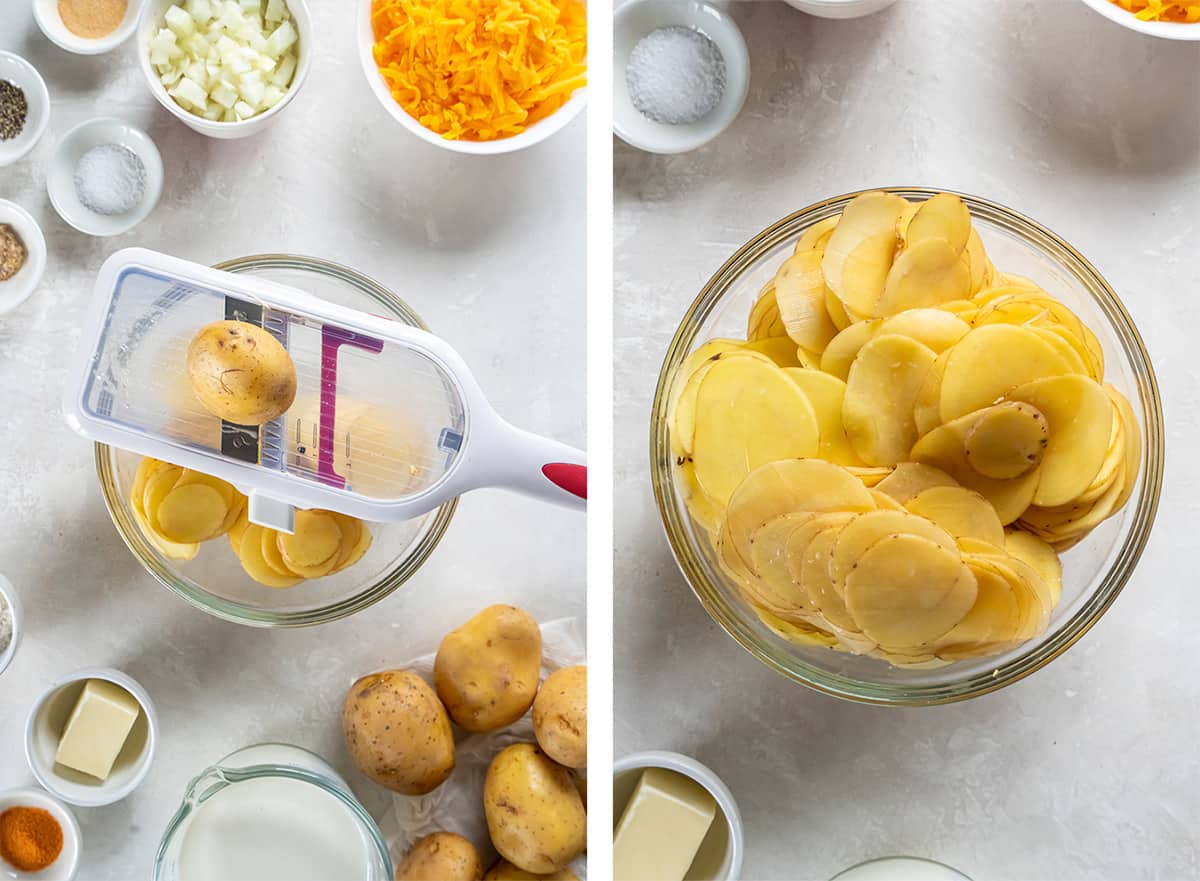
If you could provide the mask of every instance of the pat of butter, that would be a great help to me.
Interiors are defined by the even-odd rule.
[[[56,762],[70,768],[103,780],[107,779],[141,710],[139,703],[129,692],[109,681],[92,679],[86,682],[68,720],[56,753]]]
[[[642,775],[618,823],[614,838],[613,867],[615,881],[682,881],[693,861],[714,819],[716,807],[713,797],[704,787],[689,777],[666,769],[649,768]]]

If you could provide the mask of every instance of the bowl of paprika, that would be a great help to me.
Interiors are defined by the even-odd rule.
[[[75,877],[81,849],[81,832],[76,818],[67,806],[42,790],[27,788],[0,792],[0,876],[21,879],[37,879],[41,881],[69,881]]]

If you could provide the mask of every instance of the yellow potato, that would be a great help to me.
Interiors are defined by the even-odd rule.
[[[793,254],[797,255],[812,250],[819,250],[823,251],[830,236],[838,224],[841,215],[829,217],[820,221],[807,228],[798,239],[794,248]]]
[[[183,561],[194,559],[199,550],[199,543],[178,543],[170,541],[156,532],[150,524],[142,511],[135,507],[132,511],[133,517],[147,541],[168,558]]]
[[[931,365],[913,403],[913,420],[919,438],[926,435],[942,424],[940,403],[941,385],[947,358],[946,353],[937,356]]]
[[[844,304],[864,315],[871,315],[893,261],[898,236],[896,229],[898,218],[907,205],[905,200],[893,194],[875,191],[862,194],[848,204],[825,246],[822,267],[827,284]]]
[[[1115,411],[1123,426],[1125,458],[1124,465],[1124,479],[1121,490],[1113,506],[1114,511],[1123,507],[1131,495],[1136,484],[1141,461],[1142,445],[1140,427],[1132,407],[1124,395],[1112,385],[1105,385],[1105,391],[1115,405]]]
[[[781,459],[814,456],[819,448],[819,428],[815,414],[806,397],[781,369],[749,359],[730,359],[715,363],[704,378],[697,397],[694,451],[695,475],[700,486],[718,505],[726,501],[749,472],[760,465]]]
[[[835,464],[850,465],[863,464],[854,452],[846,435],[842,417],[843,405],[846,385],[843,381],[818,369],[804,368],[790,368],[785,370],[788,377],[800,387],[812,407],[818,423],[819,447],[818,457]]]
[[[772,284],[768,284],[763,290],[751,311],[748,321],[747,330],[747,340],[751,341],[769,338],[786,336],[786,329],[781,318],[775,296],[775,291]]]
[[[279,534],[275,529],[263,528],[260,539],[262,557],[267,566],[278,575],[285,578],[291,578],[300,577],[300,573],[295,572],[288,567],[279,548]]]
[[[224,522],[229,509],[228,504],[213,487],[199,483],[192,483],[184,486],[176,484],[163,498],[155,510],[155,520],[162,535],[172,541],[180,543],[201,542],[215,536]]]
[[[844,639],[843,633],[858,633],[857,623],[847,610],[841,592],[837,590],[830,572],[832,554],[841,530],[835,527],[822,530],[809,542],[802,555],[794,559],[798,560],[798,572],[801,584],[812,605],[830,628],[839,628],[838,635]],[[874,642],[862,642],[859,647],[865,652],[874,647]]]
[[[220,495],[225,506],[229,508],[234,505],[236,498],[239,494],[232,484],[214,476],[190,469],[184,469],[176,484],[176,488],[194,484],[200,484],[210,487]]]
[[[973,228],[969,235],[964,253],[971,270],[971,288],[972,296],[993,282],[997,273],[987,256],[985,249],[977,232]]]
[[[579,881],[578,876],[569,868],[564,868],[550,874],[538,874],[526,871],[501,858],[487,872],[484,876],[484,881]]]
[[[484,810],[492,842],[502,857],[522,869],[543,874],[559,871],[583,852],[586,846],[586,817],[581,798],[567,770],[551,760],[533,744],[519,743],[508,747],[495,756],[489,768],[484,784]]]
[[[525,714],[533,703],[538,689],[542,656],[542,640],[537,621],[523,610],[507,605],[495,605],[487,608],[444,637],[437,652],[433,674],[437,694],[456,723],[467,731],[486,732],[510,725]]]
[[[212,414],[226,421],[243,425],[260,425],[280,416],[290,407],[295,397],[297,385],[295,367],[286,349],[265,329],[245,322],[221,321],[207,326],[197,333],[190,344],[187,357],[188,373],[192,389],[201,404]]]
[[[777,366],[787,368],[801,366],[801,351],[789,337],[770,337],[763,339],[746,342],[746,349],[764,356]]]
[[[899,649],[925,646],[945,635],[967,615],[977,599],[977,585],[974,575],[955,550],[949,550],[925,538],[908,534],[884,537],[865,551],[847,576],[845,586],[845,601],[848,610],[865,635],[886,648]]]
[[[957,256],[966,248],[972,230],[970,212],[959,196],[949,193],[938,193],[918,206],[907,227],[904,235],[907,246],[913,246],[925,240],[940,240],[946,242]]]
[[[587,666],[576,665],[562,668],[549,675],[538,691],[532,706],[532,719],[535,737],[542,750],[553,760],[566,767],[579,769],[587,767]]]
[[[914,404],[925,378],[936,356],[931,350],[910,338],[896,335],[879,335],[861,348],[850,369],[843,406],[843,424],[852,448],[862,461],[871,465],[894,465],[905,457],[918,438],[913,416]]]
[[[915,462],[902,462],[885,478],[876,485],[876,489],[886,494],[903,505],[923,491],[932,487],[951,487],[958,486],[957,482],[943,471],[934,467]]]
[[[174,487],[179,477],[182,473],[182,469],[172,465],[165,465],[156,470],[147,480],[143,491],[142,510],[145,514],[147,521],[155,531],[161,533],[157,520],[158,509],[162,502]]]
[[[825,307],[826,286],[821,268],[823,251],[811,250],[795,255],[784,262],[777,272],[774,281],[777,306],[788,335],[798,346],[820,353],[838,331]]]
[[[1007,530],[1004,547],[1012,556],[1024,562],[1036,570],[1048,587],[1053,601],[1056,605],[1061,595],[1062,587],[1062,563],[1054,549],[1038,537],[1019,529]]]
[[[925,239],[901,252],[890,267],[883,290],[873,310],[874,315],[889,316],[906,310],[936,306],[940,303],[964,298],[970,294],[971,276],[969,264],[959,259],[959,253],[943,239]]]
[[[925,518],[906,511],[879,510],[862,514],[852,520],[840,531],[829,561],[829,573],[835,590],[844,597],[846,583],[850,573],[856,568],[866,551],[884,538],[894,535],[909,535],[922,538],[947,550],[957,552],[954,538],[941,527]]]
[[[395,881],[480,881],[483,877],[483,866],[481,857],[472,843],[460,835],[449,832],[435,832],[416,841],[397,866],[394,875]]]
[[[964,655],[974,649],[997,643],[1006,643],[1016,639],[1021,620],[1021,609],[1010,583],[994,569],[977,563],[969,565],[976,580],[977,592],[975,602],[965,617],[936,641],[936,649],[941,656],[955,654]]]
[[[290,576],[280,574],[267,563],[262,551],[264,527],[256,524],[249,524],[244,531],[236,549],[242,567],[253,580],[268,587],[280,589],[293,587],[305,579],[296,575]]]
[[[877,330],[877,335],[894,334],[908,337],[922,344],[939,354],[949,348],[970,331],[970,325],[955,315],[940,308],[914,308],[899,312],[883,320]]]
[[[882,322],[878,320],[853,323],[843,330],[828,344],[821,356],[820,369],[844,381],[847,379],[852,364],[860,351],[873,336]]]
[[[455,765],[453,732],[445,709],[432,688],[415,671],[389,670],[362,677],[351,686],[344,699],[341,718],[343,738],[352,760],[367,777],[390,790],[406,795],[425,795],[441,785],[449,776]]]
[[[942,528],[957,540],[963,537],[973,537],[1000,546],[1005,544],[1005,531],[995,510],[986,499],[974,491],[958,486],[935,486],[922,491],[906,503],[907,510],[926,519]]]
[[[964,436],[964,451],[968,464],[981,475],[1000,480],[1019,477],[1040,466],[1049,442],[1049,424],[1043,414],[1034,406],[1019,401],[994,405],[979,412]]]
[[[301,510],[296,512],[293,534],[280,533],[278,537],[279,550],[287,567],[298,574],[313,578],[325,575],[336,565],[341,544],[341,530],[335,518],[326,512],[318,510]]]
[[[769,365],[773,364],[769,357],[747,349],[742,345],[726,345],[726,341],[720,340],[705,344],[686,358],[680,372],[681,377],[695,355],[705,354],[690,370],[669,403],[668,420],[672,450],[678,455],[690,456],[694,449],[696,405],[700,387],[709,369],[723,359],[735,357],[749,357]]]

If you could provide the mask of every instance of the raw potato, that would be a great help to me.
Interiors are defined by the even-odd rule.
[[[529,710],[537,694],[542,655],[542,640],[537,621],[525,612],[513,606],[495,605],[482,611],[442,640],[436,656],[433,674],[437,694],[456,723],[467,731],[487,732],[512,724]]]
[[[505,748],[493,759],[486,777],[484,789],[484,808],[491,839],[498,852],[511,863],[524,870],[541,874],[559,871],[586,849],[586,816],[582,801],[569,772],[554,762],[533,744],[519,743]]]
[[[442,785],[454,768],[454,740],[449,718],[433,689],[415,671],[391,670],[362,677],[352,685],[345,698],[342,710],[342,733],[348,752],[359,769],[373,781],[393,791],[406,795],[423,795]]]
[[[490,868],[484,876],[485,881],[579,881],[578,876],[568,867],[549,874],[538,874],[525,871],[515,866],[506,860],[500,859]]]
[[[548,676],[538,692],[532,708],[532,718],[535,736],[540,747],[551,759],[569,768],[585,768],[587,763],[587,666],[570,666],[558,670]]]
[[[917,432],[913,416],[913,407],[926,375],[936,357],[933,351],[908,337],[886,334],[875,337],[859,351],[849,371],[843,407],[843,420],[846,434],[856,454],[868,465],[895,465],[905,457],[917,439]]]
[[[460,835],[449,832],[435,832],[416,841],[397,866],[394,875],[395,881],[479,881],[483,876],[483,867],[481,857],[472,843]]]
[[[187,356],[188,374],[193,392],[207,411],[226,421],[241,425],[263,425],[286,412],[295,398],[297,383],[295,367],[286,349],[266,330],[245,322],[226,320],[209,325],[198,332],[190,344]]]

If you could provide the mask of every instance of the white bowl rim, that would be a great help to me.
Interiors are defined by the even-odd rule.
[[[24,70],[35,87],[35,95],[31,96],[26,92],[26,101],[31,106],[36,102],[42,109],[40,123],[29,137],[25,147],[0,159],[0,167],[14,163],[25,157],[41,139],[48,125],[51,113],[51,107],[48,88],[40,72],[28,59],[12,51],[0,49],[0,56]]]
[[[616,9],[613,25],[614,33],[636,8],[649,3],[689,10],[688,14],[678,16],[678,24],[689,27],[698,19],[693,10],[702,9],[709,18],[725,31],[735,49],[735,58],[726,58],[727,88],[731,86],[737,89],[736,101],[732,103],[724,118],[715,127],[702,129],[689,138],[679,134],[683,127],[652,123],[655,128],[672,134],[654,142],[639,138],[623,125],[615,110],[613,116],[613,131],[623,142],[643,151],[662,154],[675,154],[693,151],[716,139],[740,116],[748,93],[751,73],[749,51],[742,32],[730,14],[707,0],[636,0],[630,0]],[[618,65],[614,58],[614,81],[620,76],[623,83],[625,61]]]
[[[372,50],[374,42],[370,24],[370,11],[374,0],[359,0],[356,29],[356,41],[362,69],[371,90],[387,113],[415,135],[426,142],[450,151],[470,155],[498,155],[517,151],[530,147],[547,139],[565,127],[577,117],[586,104],[587,85],[575,90],[567,102],[552,114],[514,136],[488,141],[449,140],[426,128],[399,105],[388,90],[374,61]]]
[[[120,118],[106,116],[89,119],[74,126],[58,139],[50,161],[51,168],[59,165],[64,161],[65,149],[84,131],[105,126],[118,127],[133,134],[134,138],[123,138],[114,142],[133,150],[143,162],[146,172],[146,187],[141,204],[131,212],[125,225],[118,225],[106,230],[99,230],[83,221],[73,212],[66,211],[56,198],[50,185],[51,177],[46,175],[46,189],[52,205],[60,218],[77,231],[99,238],[115,236],[129,231],[144,221],[155,208],[160,197],[164,181],[164,171],[160,152],[152,137],[144,130]]]
[[[18,203],[5,199],[0,199],[0,223],[12,223],[4,215],[11,214],[21,222],[17,230],[26,248],[28,261],[33,261],[32,273],[23,283],[27,288],[12,297],[5,295],[3,286],[12,282],[0,282],[0,316],[11,312],[28,300],[37,289],[43,277],[48,258],[48,251],[43,230],[31,213]],[[0,671],[4,666],[4,662],[0,659]]]
[[[64,839],[72,840],[75,846],[72,860],[66,872],[55,873],[55,881],[69,881],[75,877],[82,851],[83,836],[77,817],[67,804],[52,794],[42,789],[31,787],[22,787],[0,791],[0,802],[9,801],[31,803],[35,806],[46,806],[55,814],[63,827]],[[51,871],[49,867],[42,872]]]
[[[1082,0],[1083,3],[1102,16],[1130,30],[1154,37],[1183,41],[1200,41],[1200,22],[1194,23],[1165,22],[1161,21],[1144,21],[1109,0]]]
[[[22,620],[23,612],[15,587],[9,579],[0,573],[0,596],[7,605],[11,612],[12,626],[12,635],[10,643],[0,654],[0,675],[4,672],[14,659],[22,636]]]
[[[744,852],[744,830],[740,811],[732,793],[722,779],[706,765],[686,755],[672,751],[652,750],[627,754],[613,763],[613,778],[628,772],[654,767],[667,769],[684,775],[698,782],[713,795],[725,818],[729,831],[729,865],[727,879],[740,879]]]
[[[257,132],[269,120],[277,116],[294,98],[306,80],[311,67],[312,53],[307,45],[311,41],[312,25],[311,13],[306,0],[286,0],[289,10],[296,21],[300,47],[297,54],[297,67],[281,101],[266,111],[250,118],[235,122],[208,120],[189,111],[177,103],[166,91],[150,63],[148,47],[140,45],[140,35],[145,24],[150,19],[157,4],[156,0],[142,0],[143,5],[136,20],[135,31],[139,36],[139,44],[137,48],[138,64],[154,98],[175,117],[199,133],[212,136],[206,129],[211,128],[231,133],[227,136],[232,139]],[[296,14],[297,7],[302,10],[301,16]]]
[[[106,53],[116,48],[129,39],[136,30],[141,11],[137,6],[147,0],[129,0],[129,5],[138,11],[131,15],[127,9],[126,16],[120,25],[111,33],[103,37],[92,39],[77,36],[69,31],[61,22],[47,19],[43,12],[44,4],[36,0],[32,0],[33,14],[39,28],[45,37],[60,48],[74,54],[95,56]]]
[[[127,674],[114,668],[92,667],[75,671],[57,680],[41,693],[27,716],[24,737],[24,748],[27,764],[39,783],[54,796],[70,804],[86,807],[97,807],[115,803],[132,793],[147,776],[156,751],[158,735],[158,721],[154,704],[143,686]],[[57,786],[58,777],[51,768],[44,768],[36,758],[34,748],[34,732],[37,719],[50,698],[66,686],[88,679],[100,679],[110,681],[124,689],[136,698],[147,718],[147,732],[146,743],[138,760],[139,767],[125,783],[119,786],[110,786],[106,780],[95,788],[96,795],[88,798],[68,795]]]

